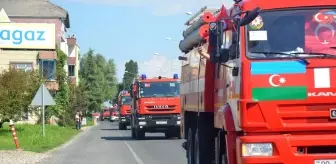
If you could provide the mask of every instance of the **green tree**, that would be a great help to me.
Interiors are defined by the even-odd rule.
[[[134,79],[138,74],[138,66],[137,62],[136,62],[132,60],[131,60],[125,64],[125,72],[123,76],[123,84],[126,89],[130,88],[129,87],[132,83]]]
[[[66,119],[69,109],[69,93],[68,78],[66,73],[64,69],[67,63],[67,56],[63,51],[58,49],[57,52],[56,72],[56,78],[58,82],[59,86],[59,89],[54,97],[56,104],[55,106],[50,106],[49,105],[48,110],[50,110],[48,115],[54,115],[62,120],[59,124],[63,125],[67,124],[65,119]]]
[[[117,93],[117,86],[116,70],[116,66],[113,59],[109,59],[106,66],[105,75],[107,87],[105,95],[105,100],[108,101],[113,99]]]
[[[118,94],[121,93],[119,92],[125,89],[126,90],[127,90],[130,88],[126,88],[123,83],[122,81],[120,84],[119,82],[116,86],[117,90],[113,100],[113,102],[117,102],[118,98]]]
[[[94,52],[91,48],[88,53],[86,58],[85,63],[83,66],[85,70],[83,72],[83,76],[85,79],[84,89],[88,92],[88,97],[89,103],[88,107],[89,111],[97,111],[101,108],[100,107],[104,100],[104,97],[103,86],[101,86],[101,82],[98,80],[101,80],[97,64],[95,59]]]
[[[81,59],[81,63],[80,68],[81,68],[80,75],[80,80],[83,86],[83,91],[87,97],[88,103],[88,107],[89,111],[95,111],[100,110],[102,106],[104,101],[111,101],[116,94],[117,90],[116,84],[117,86],[116,73],[116,67],[113,59],[106,60],[104,56],[100,54],[94,54],[94,50],[90,49]],[[85,106],[84,104],[79,106]]]
[[[0,127],[2,127],[3,122],[7,121],[10,119],[19,120],[23,114],[29,112],[29,106],[38,88],[42,81],[37,71],[29,72],[25,72],[21,70],[10,69],[7,71],[3,71],[0,75]]]

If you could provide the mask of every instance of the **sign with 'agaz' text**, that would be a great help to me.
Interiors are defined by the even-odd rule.
[[[39,23],[0,23],[0,48],[4,48],[27,49],[55,49],[55,42],[56,44],[55,37],[55,24]]]

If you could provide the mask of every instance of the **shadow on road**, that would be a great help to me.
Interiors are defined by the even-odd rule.
[[[109,136],[107,137],[101,137],[101,139],[106,140],[116,141],[119,140],[135,140],[133,139],[132,138],[127,136],[128,137],[124,136]]]
[[[99,129],[103,131],[112,130],[119,130],[116,128],[110,128],[108,129]]]
[[[115,141],[120,140],[135,141],[142,141],[140,140],[133,139],[131,136],[109,136],[107,137],[101,137],[101,139]],[[164,137],[154,136],[146,136],[145,139],[141,139],[144,140],[175,140],[175,138],[170,138],[168,139]]]

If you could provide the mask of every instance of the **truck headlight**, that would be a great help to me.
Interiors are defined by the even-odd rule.
[[[139,125],[146,125],[146,122],[139,122]]]
[[[272,143],[244,143],[246,144],[242,144],[242,156],[272,156],[273,154],[273,147]]]

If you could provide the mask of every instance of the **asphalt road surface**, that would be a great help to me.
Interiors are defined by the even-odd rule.
[[[40,164],[186,164],[185,151],[182,149],[181,144],[183,140],[175,139],[165,139],[163,134],[159,133],[146,133],[146,140],[136,140],[132,139],[130,130],[118,130],[118,127],[116,123],[112,123],[108,121],[103,121],[98,125],[85,132],[75,139],[71,143],[52,153],[52,157],[44,160]]]

